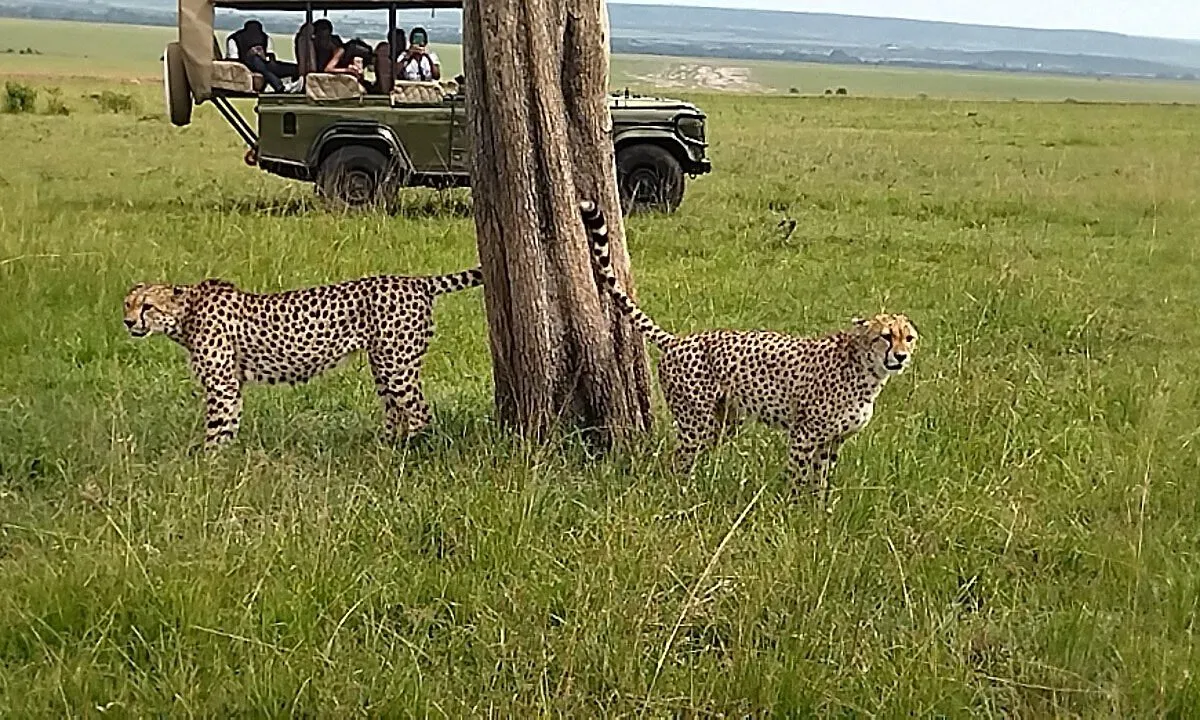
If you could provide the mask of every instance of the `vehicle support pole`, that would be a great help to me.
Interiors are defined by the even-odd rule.
[[[398,55],[399,49],[393,40],[397,19],[397,9],[395,3],[389,3],[388,9],[389,13],[389,27],[387,36],[389,51],[389,64],[394,68]],[[391,88],[386,90],[391,93]],[[378,77],[378,68],[376,72]]]
[[[305,6],[305,16],[306,20],[304,28],[304,32],[306,37],[307,47],[312,51],[311,56],[315,64],[315,32],[313,26],[313,10],[312,3],[308,2]],[[324,68],[308,67],[309,72],[323,72]]]
[[[212,102],[251,150],[257,150],[258,138],[247,122],[229,102],[227,98],[218,96],[212,98]]]

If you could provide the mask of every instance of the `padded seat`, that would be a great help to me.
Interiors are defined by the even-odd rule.
[[[441,103],[445,94],[443,87],[436,81],[395,81],[391,95],[391,101],[392,105]]]
[[[261,74],[255,73],[240,62],[227,60],[212,60],[212,88],[231,93],[252,95],[260,93],[265,89],[265,79]]]
[[[346,74],[328,73],[314,73],[305,75],[305,95],[309,100],[318,102],[323,101],[352,100],[361,99],[365,94],[362,86],[354,76]]]

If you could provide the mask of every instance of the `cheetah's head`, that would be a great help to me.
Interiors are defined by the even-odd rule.
[[[185,311],[187,290],[185,286],[157,284],[138,284],[129,291],[124,300],[124,322],[131,336],[140,338],[156,332],[171,336],[177,332]]]
[[[855,332],[864,340],[873,363],[888,375],[902,373],[909,363],[918,335],[915,325],[903,314],[879,314],[869,319],[854,319]]]

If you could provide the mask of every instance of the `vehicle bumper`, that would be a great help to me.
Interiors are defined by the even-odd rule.
[[[701,175],[710,173],[712,169],[711,159],[706,158],[693,161],[691,168],[689,170],[689,174],[694,175]]]

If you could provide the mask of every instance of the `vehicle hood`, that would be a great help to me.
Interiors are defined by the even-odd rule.
[[[654,110],[689,111],[701,116],[705,115],[697,106],[691,103],[676,99],[640,96],[631,96],[627,97],[623,94],[608,96],[609,108],[616,108],[636,110]]]

